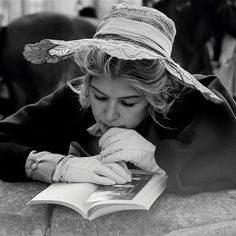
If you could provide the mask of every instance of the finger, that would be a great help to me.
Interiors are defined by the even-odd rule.
[[[116,145],[117,146],[127,146],[127,142],[128,142],[127,140],[134,134],[133,131],[134,130],[127,130],[124,132],[119,133],[112,135],[114,136],[108,136],[110,137],[103,142],[102,150],[104,150],[109,147],[112,146]]]
[[[107,177],[113,180],[117,183],[119,184],[123,184],[127,182],[127,180],[123,177],[121,176],[116,172],[110,168],[104,165],[102,165],[99,167],[94,171],[95,173],[96,174]]]
[[[110,153],[109,155],[105,155],[104,153],[104,156],[101,152],[102,157],[103,157],[101,162],[104,163],[111,163],[124,161],[126,162],[129,160],[126,160],[126,155],[122,155],[124,152],[124,150],[120,150],[122,151],[113,152],[115,153]]]
[[[121,128],[113,128],[109,129],[100,139],[99,142],[99,146],[102,147],[104,146],[105,141],[111,137],[120,133],[122,133],[126,131],[127,131],[127,129]]]
[[[117,163],[122,166],[126,171],[130,177],[131,178],[132,178],[132,174],[130,170],[129,170],[127,165],[125,161],[121,161]]]
[[[101,152],[100,155],[100,159],[98,160],[102,160],[103,158],[107,158],[106,157],[115,153],[124,150],[122,149],[118,147],[119,148],[113,147],[110,148],[108,148]]]
[[[101,161],[103,157],[102,156],[100,153],[99,155],[97,155],[96,159],[100,161]]]
[[[102,152],[104,150],[112,145],[114,146],[115,145],[120,145],[118,144],[121,140],[122,141],[121,137],[117,136],[119,135],[115,135],[109,138],[104,142],[103,146],[101,146],[102,150],[101,148]]]
[[[107,166],[113,170],[119,175],[127,181],[130,182],[131,180],[130,176],[126,169],[125,169],[120,165],[117,163],[108,163],[103,165]]]
[[[112,128],[106,132],[100,139],[98,144],[100,145],[98,146],[104,148],[105,143],[113,137],[120,133],[124,132],[123,128],[122,130],[121,130],[117,128]],[[115,142],[115,141],[116,140],[112,141]]]
[[[91,183],[93,183],[103,185],[113,185],[117,183],[112,179],[102,176],[96,175],[95,174],[91,181]]]
[[[102,150],[104,150],[112,146],[112,148],[116,146],[120,146],[121,147],[123,145],[127,145],[127,138],[130,136],[128,131],[124,132],[111,136],[103,143]]]
[[[68,153],[75,156],[80,156],[80,154],[79,150],[81,150],[81,146],[79,145],[80,144],[74,141],[73,140],[70,144],[69,148],[69,152]]]
[[[133,150],[120,150],[122,151],[118,151],[112,154],[106,156],[102,159],[102,163],[110,163],[123,161],[127,162],[131,162],[133,163],[136,161],[132,159],[135,158],[133,152]]]
[[[124,168],[125,170],[129,170],[128,169],[127,165],[125,161],[121,161],[117,163]]]

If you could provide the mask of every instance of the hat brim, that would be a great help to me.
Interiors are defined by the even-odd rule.
[[[124,41],[109,39],[110,40],[100,39],[84,39],[68,41],[47,39],[44,39],[38,43],[25,45],[23,54],[26,59],[32,63],[37,64],[46,63],[56,63],[62,60],[69,58],[74,57],[75,53],[82,47],[86,47],[95,46],[110,55],[117,58],[127,60],[155,59],[161,60],[167,71],[173,75],[178,79],[180,83],[197,90],[201,92],[206,99],[211,101],[215,103],[221,103],[222,99],[220,98],[214,93],[209,89],[203,85],[192,75],[181,67],[169,57],[168,58],[154,51],[148,49],[137,44],[134,44],[128,41]]]

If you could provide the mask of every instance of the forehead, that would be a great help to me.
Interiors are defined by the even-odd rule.
[[[106,95],[110,97],[114,97],[119,98],[119,97],[136,96],[141,96],[141,94],[134,88],[127,83],[125,78],[108,79],[106,78],[101,76],[99,77],[92,77],[90,85]]]

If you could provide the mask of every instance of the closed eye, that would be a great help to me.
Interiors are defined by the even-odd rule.
[[[95,99],[99,100],[100,101],[105,101],[107,98],[103,96],[99,96],[95,94],[94,95]]]
[[[121,101],[121,104],[125,106],[130,107],[134,106],[136,103],[131,103],[123,101]]]

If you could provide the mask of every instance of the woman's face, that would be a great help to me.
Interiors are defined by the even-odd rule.
[[[149,104],[143,96],[137,91],[126,83],[124,79],[120,78],[110,80],[103,77],[93,77],[91,80],[89,90],[89,96],[91,107],[94,117],[100,128],[104,134],[109,128],[114,127],[127,128],[134,129],[147,117],[148,113]]]

